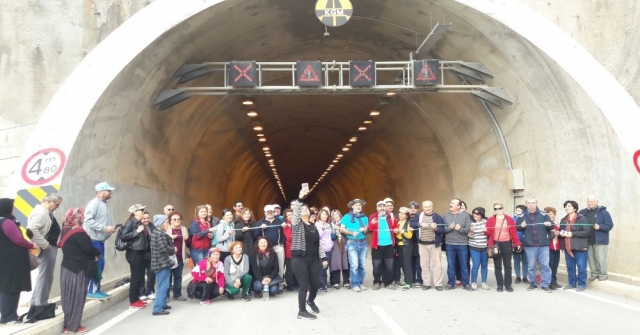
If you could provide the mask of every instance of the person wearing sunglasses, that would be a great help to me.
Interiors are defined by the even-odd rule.
[[[472,218],[473,218],[469,232],[469,248],[472,261],[471,276],[471,286],[472,290],[478,290],[477,282],[478,270],[481,270],[482,289],[487,290],[491,289],[487,286],[488,267],[487,244],[487,237],[484,233],[486,225],[485,209],[482,207],[478,207],[472,210]]]
[[[504,204],[498,201],[493,203],[494,215],[489,218],[486,225],[485,234],[488,238],[487,243],[488,249],[497,244],[499,248],[499,252],[498,256],[493,258],[494,264],[495,274],[497,285],[497,291],[502,293],[505,288],[509,292],[513,292],[512,283],[512,270],[511,261],[513,248],[521,248],[520,240],[518,238],[515,223],[511,216],[504,214]],[[504,276],[503,273],[503,266],[504,268]]]

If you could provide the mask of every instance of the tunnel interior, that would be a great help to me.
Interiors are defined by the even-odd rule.
[[[509,208],[520,202],[509,188],[509,167],[525,170],[526,193],[558,200],[587,193],[579,186],[567,191],[566,185],[580,185],[583,175],[567,173],[557,178],[558,156],[572,155],[591,171],[612,170],[595,159],[599,154],[622,158],[622,149],[605,147],[612,141],[597,141],[612,134],[597,107],[564,71],[527,41],[490,18],[453,1],[352,1],[357,14],[343,27],[329,28],[330,38],[323,37],[324,29],[308,3],[291,0],[226,0],[184,21],[145,48],[116,78],[94,106],[69,157],[83,157],[69,160],[61,186],[78,194],[89,194],[96,181],[109,180],[119,187],[112,206],[122,213],[133,203],[146,202],[159,212],[163,204],[170,202],[190,215],[196,204],[211,203],[217,213],[239,198],[260,217],[263,204],[285,202],[267,160],[273,158],[288,202],[296,196],[302,182],[313,185],[340,152],[344,155],[308,198],[311,205],[336,207],[344,213],[348,201],[356,197],[368,200],[365,213],[372,213],[376,201],[391,196],[396,202],[396,208],[412,201],[433,200],[437,211],[444,211],[452,196],[461,198],[471,205],[487,207],[499,199]],[[461,94],[397,94],[388,104],[380,105],[380,95],[261,95],[253,97],[268,142],[259,142],[240,95],[195,97],[160,112],[153,102],[161,90],[178,86],[172,75],[185,63],[239,60],[276,61],[318,60],[325,61],[371,60],[380,61],[406,60],[438,20],[453,26],[431,50],[429,57],[482,63],[496,76],[486,84],[506,88],[515,104],[491,110],[507,144],[503,150],[487,115],[473,96]],[[356,131],[374,107],[381,112],[365,132]],[[208,86],[217,76],[205,76],[184,85]],[[360,135],[348,152],[340,151],[354,134]],[[584,150],[577,151],[557,143],[584,144]],[[273,157],[265,157],[263,147],[268,146]],[[612,191],[601,189],[601,196]]]

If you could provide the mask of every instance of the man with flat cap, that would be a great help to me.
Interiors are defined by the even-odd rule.
[[[354,199],[347,204],[351,211],[342,218],[340,232],[346,235],[347,238],[346,251],[347,249],[350,268],[350,275],[351,287],[354,292],[360,292],[367,289],[363,284],[365,273],[365,262],[368,248],[366,238],[368,219],[366,215],[362,212],[362,207],[367,204],[364,200],[358,199]]]

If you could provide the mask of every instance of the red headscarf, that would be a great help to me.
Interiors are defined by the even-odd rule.
[[[71,231],[72,229],[77,227],[82,230],[82,224],[84,220],[84,212],[83,208],[71,208],[66,212],[61,233],[61,237],[59,245],[60,249],[66,241],[65,235]],[[74,223],[74,218],[78,217],[78,224]]]

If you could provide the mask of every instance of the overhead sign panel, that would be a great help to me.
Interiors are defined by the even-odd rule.
[[[252,87],[257,86],[256,63],[255,61],[231,61],[230,64],[229,75],[228,82],[229,86],[238,87]]]
[[[355,87],[370,87],[376,85],[376,65],[374,61],[349,61],[349,67],[350,71],[349,80],[350,86]]]
[[[341,26],[347,23],[353,14],[353,6],[349,0],[317,0],[315,8],[316,15],[321,22],[327,26],[332,27],[336,27]]]
[[[440,83],[440,60],[417,60],[413,62],[414,86],[423,86],[436,85]]]
[[[322,79],[322,63],[319,61],[297,61],[296,64],[296,85],[302,87],[321,86],[323,82]]]

